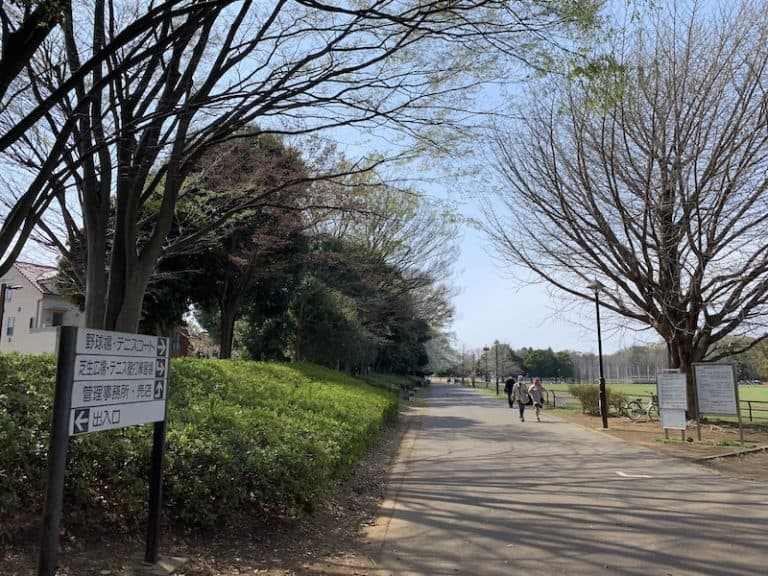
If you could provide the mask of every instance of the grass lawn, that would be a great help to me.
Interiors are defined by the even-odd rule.
[[[656,393],[656,386],[647,384],[628,384],[607,382],[606,385],[618,391],[623,392],[630,396],[636,395],[639,396],[648,396]],[[746,400],[768,402],[768,386],[756,385],[741,385],[738,391],[740,400],[744,401]],[[568,391],[568,384],[547,384],[545,389],[558,393],[564,393]]]
[[[743,421],[747,422],[749,418],[749,403],[750,401],[753,413],[753,420],[768,421],[768,386],[756,385],[740,385],[738,391]],[[648,397],[656,392],[656,386],[647,384],[628,384],[607,382],[607,386],[624,393],[631,397]],[[545,386],[546,389],[557,394],[567,393],[569,384],[550,384]],[[729,421],[736,421],[736,417],[719,417],[715,418]]]

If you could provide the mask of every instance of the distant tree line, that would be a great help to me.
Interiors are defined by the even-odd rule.
[[[442,372],[446,375],[465,377],[474,377],[482,380],[486,377],[490,380],[495,381],[497,377],[501,380],[519,375],[528,376],[537,376],[545,378],[572,378],[575,373],[575,366],[570,352],[563,351],[555,352],[550,348],[546,349],[537,349],[525,347],[515,350],[505,343],[495,341],[492,345],[480,350],[459,352],[455,363]]]
[[[497,374],[501,380],[518,375],[532,377],[536,376],[548,379],[563,379],[582,383],[598,381],[599,375],[599,359],[597,354],[572,351],[554,351],[550,348],[546,349],[522,348],[514,351],[508,344],[497,341],[486,351],[482,349],[455,353],[453,362],[439,373],[443,375],[484,380],[487,365],[488,380],[495,381]],[[667,347],[663,342],[642,346],[632,346],[603,356],[604,376],[608,382],[627,383],[655,383],[657,372],[671,368],[668,364]],[[761,342],[755,345],[734,338],[725,340],[717,346],[718,362],[730,363],[734,365],[737,380],[744,382],[755,382],[768,380],[768,344]]]

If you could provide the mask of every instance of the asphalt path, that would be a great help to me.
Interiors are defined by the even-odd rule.
[[[768,484],[731,479],[696,465],[633,446],[601,432],[566,423],[545,410],[539,423],[530,409],[525,423],[503,401],[474,390],[435,382],[426,390],[425,405],[405,439],[392,473],[391,490],[382,515],[371,534],[377,569],[366,574],[407,576],[412,575],[614,575],[768,575]]]

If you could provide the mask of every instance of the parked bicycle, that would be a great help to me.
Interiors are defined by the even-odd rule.
[[[654,394],[648,402],[644,405],[642,399],[640,398],[628,401],[622,406],[622,413],[634,421],[639,420],[642,416],[647,415],[649,421],[659,420],[659,413],[658,396]]]

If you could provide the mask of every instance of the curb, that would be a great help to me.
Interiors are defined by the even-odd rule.
[[[720,454],[706,456],[690,459],[695,462],[714,460],[714,459],[731,457],[760,452],[768,451],[768,445],[764,445],[746,449],[722,453]]]

